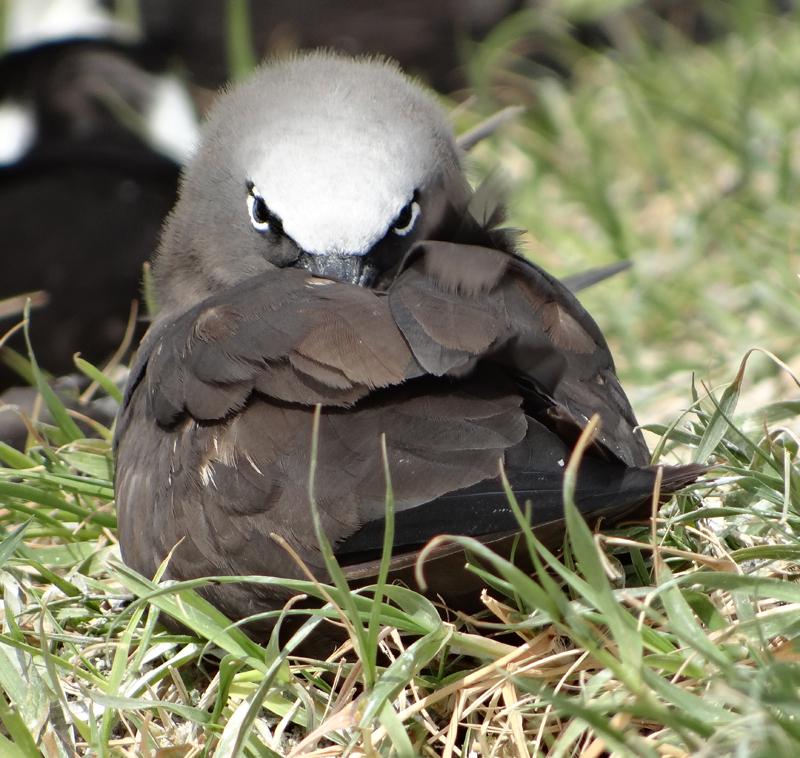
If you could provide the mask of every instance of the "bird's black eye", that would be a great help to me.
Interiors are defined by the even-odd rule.
[[[417,200],[418,195],[415,191],[414,198],[400,212],[396,218],[392,226],[392,230],[396,235],[403,236],[407,235],[413,228],[420,213],[420,206]]]
[[[252,214],[254,223],[258,225],[268,225],[270,219],[266,204],[262,197],[256,196],[254,198]]]
[[[283,233],[282,221],[273,213],[269,209],[264,199],[252,183],[248,183],[247,205],[253,227],[260,232],[271,232],[278,235]]]

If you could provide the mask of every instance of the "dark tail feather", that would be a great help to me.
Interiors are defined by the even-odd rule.
[[[625,260],[601,267],[592,268],[570,276],[565,277],[561,281],[571,292],[575,293],[592,286],[614,276],[619,273],[629,270],[633,265],[631,261]]]
[[[661,487],[661,493],[666,496],[677,492],[698,480],[701,476],[709,471],[713,467],[695,463],[675,466],[664,466]],[[657,469],[654,465],[653,470]]]
[[[467,132],[459,136],[457,140],[458,145],[462,150],[467,151],[471,150],[474,146],[484,139],[494,134],[500,126],[516,117],[525,111],[525,106],[509,106],[481,122]]]

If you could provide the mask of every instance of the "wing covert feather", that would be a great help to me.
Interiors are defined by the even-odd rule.
[[[154,416],[163,425],[173,424],[183,411],[200,420],[222,419],[241,410],[254,389],[282,401],[312,404],[350,405],[373,389],[399,383],[414,371],[412,355],[391,314],[386,298],[372,291],[340,283],[317,280],[295,269],[255,277],[218,296],[212,297],[175,319],[156,322],[139,352],[146,354],[147,391]]]
[[[598,441],[605,453],[629,465],[648,465],[649,454],[628,401],[617,380],[610,351],[596,323],[566,287],[538,267],[521,258],[477,246],[423,242],[408,257],[406,266],[390,288],[390,305],[396,321],[421,366],[435,374],[462,375],[479,360],[498,362],[518,378],[518,392],[542,414],[541,419],[569,439],[575,439],[594,414],[599,414],[602,421]]]

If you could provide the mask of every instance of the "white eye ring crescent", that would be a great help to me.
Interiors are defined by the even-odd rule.
[[[400,236],[406,236],[413,228],[421,210],[418,202],[414,201],[410,204],[411,211],[411,215],[410,219],[406,225],[400,228],[394,226],[391,231]]]
[[[266,209],[266,205],[262,197],[253,185],[249,191],[247,197],[247,205],[252,224],[255,229],[260,232],[267,232],[270,228],[270,219],[262,221],[258,219],[256,215],[257,211],[257,203],[259,203]]]

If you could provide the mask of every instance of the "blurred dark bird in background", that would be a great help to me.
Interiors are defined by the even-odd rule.
[[[497,227],[503,214],[488,184],[473,193],[462,172],[461,155],[447,118],[426,91],[389,63],[314,52],[274,62],[221,97],[183,181],[180,199],[169,219],[153,269],[160,309],[132,365],[116,432],[116,493],[122,554],[126,563],[150,577],[175,547],[164,578],[185,579],[214,575],[249,574],[303,578],[303,574],[270,535],[280,535],[320,579],[328,579],[313,527],[307,486],[314,405],[322,404],[315,494],[324,529],[347,576],[361,584],[372,581],[383,537],[385,485],[379,438],[385,433],[396,508],[393,575],[408,580],[407,567],[427,540],[444,533],[471,535],[504,549],[518,527],[497,474],[500,459],[520,500],[532,502],[532,522],[552,545],[563,535],[562,475],[576,440],[592,416],[600,415],[601,429],[582,462],[575,500],[589,522],[614,523],[648,505],[657,474],[598,325],[564,285],[514,252],[513,235]],[[290,594],[278,588],[243,584],[204,587],[203,594],[233,620],[282,607]],[[427,567],[431,590],[458,608],[476,599],[476,585],[457,554]],[[666,467],[661,491],[671,493],[698,477],[701,466]]]
[[[33,312],[31,338],[43,367],[58,374],[74,371],[73,354],[80,351],[89,361],[100,362],[110,357],[123,339],[133,300],[140,295],[142,267],[156,243],[164,217],[174,202],[180,165],[190,153],[197,132],[194,105],[178,78],[163,73],[165,59],[144,53],[109,19],[93,14],[73,20],[73,27],[51,29],[35,23],[35,3],[11,7],[9,37],[0,67],[0,300],[32,291],[46,291],[49,303]],[[0,389],[16,380],[10,370],[0,366]],[[21,334],[9,343],[15,349],[26,354]],[[51,36],[71,31],[86,38]],[[4,318],[2,332],[14,325],[12,318]]]

